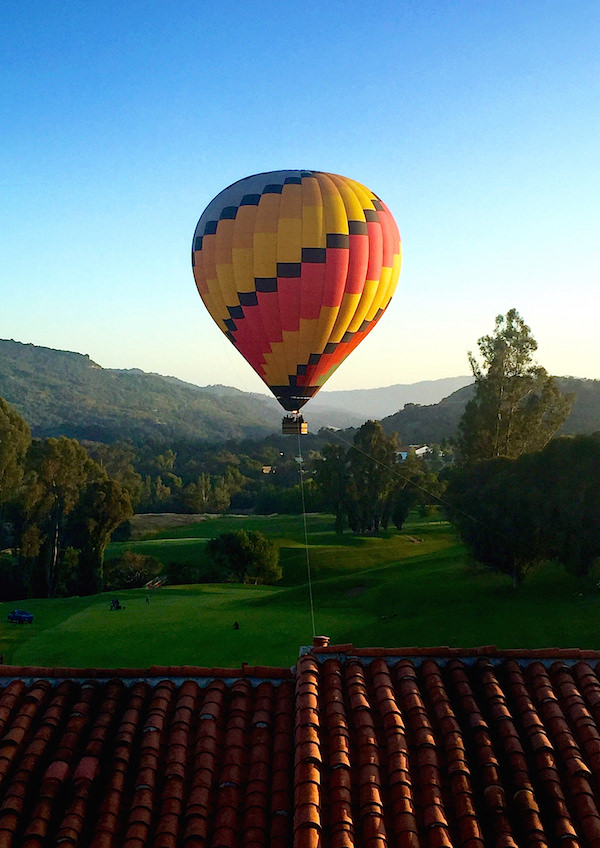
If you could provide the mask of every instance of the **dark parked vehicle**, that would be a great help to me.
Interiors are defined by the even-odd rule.
[[[8,622],[15,623],[32,623],[34,619],[34,615],[24,610],[15,609],[8,614],[7,618]]]

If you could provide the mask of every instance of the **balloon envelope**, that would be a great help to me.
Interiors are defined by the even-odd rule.
[[[247,177],[226,188],[207,206],[196,227],[192,249],[192,264],[196,284],[203,301],[218,326],[251,365],[287,411],[300,410],[377,323],[389,303],[398,281],[401,262],[401,243],[397,225],[383,201],[363,185],[346,177],[318,171],[289,170],[268,172]]]

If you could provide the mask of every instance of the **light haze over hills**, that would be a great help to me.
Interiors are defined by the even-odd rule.
[[[0,339],[0,396],[13,405],[28,422],[35,437],[64,436],[93,441],[220,442],[250,438],[262,438],[279,432],[283,411],[274,398],[265,394],[245,392],[229,386],[215,385],[201,387],[178,379],[135,369],[105,369],[86,355]],[[406,443],[427,442],[438,443],[453,436],[467,401],[472,393],[472,378],[464,376],[370,389],[321,392],[303,409],[311,433],[316,434],[322,428],[342,429],[359,426],[370,418],[381,420],[386,431],[399,433]],[[557,377],[561,390],[575,393],[575,406],[561,431],[568,434],[600,432],[600,381]]]
[[[315,412],[325,408],[343,409],[354,414],[361,410],[362,417],[366,413],[368,418],[380,419],[401,410],[406,404],[434,405],[459,389],[473,382],[473,376],[458,376],[417,382],[410,384],[396,384],[380,388],[332,391],[322,390],[311,400],[309,409]]]

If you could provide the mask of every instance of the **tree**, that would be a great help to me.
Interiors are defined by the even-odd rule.
[[[230,507],[231,497],[242,489],[246,480],[236,466],[228,466],[223,474],[212,476],[206,472],[202,472],[198,477],[187,484],[182,490],[179,500],[184,509],[190,512],[224,512]]]
[[[570,572],[578,576],[586,575],[600,555],[600,439],[586,436],[553,439],[542,451],[523,455],[514,460],[499,458],[457,469],[453,474],[445,498],[450,507],[450,516],[455,523],[466,546],[478,561],[510,575],[515,586],[520,584],[531,567],[547,560],[558,560]]]
[[[133,513],[129,493],[115,480],[108,478],[90,483],[82,492],[76,507],[71,514],[69,524],[71,531],[71,536],[80,552],[78,567],[78,594],[83,595],[95,593],[103,588],[104,580],[103,566],[106,547],[114,530]]]
[[[400,530],[406,520],[415,501],[414,489],[407,485],[400,485],[394,493],[390,517],[396,528]]]
[[[18,488],[23,476],[25,456],[31,440],[29,425],[10,404],[0,397],[0,508],[16,496]]]
[[[225,533],[208,541],[206,548],[207,554],[218,567],[240,582],[248,581],[252,582],[273,583],[281,579],[282,571],[279,562],[279,550],[277,545],[258,531],[249,531],[242,530]]]
[[[379,532],[380,527],[386,527],[390,517],[391,503],[390,499],[394,488],[397,472],[397,453],[398,447],[396,435],[386,436],[380,422],[369,420],[359,428],[353,439],[353,445],[349,450],[347,456],[348,469],[347,484],[347,508],[349,525],[354,532],[361,533]]]
[[[122,443],[116,443],[109,445],[98,442],[85,444],[89,454],[107,473],[112,479],[117,481],[128,492],[133,507],[137,506],[143,495],[143,481],[141,475],[134,469],[135,452],[132,446]]]
[[[25,508],[26,520],[24,530],[28,543],[22,550],[38,559],[38,567],[36,592],[52,597],[57,589],[57,572],[67,519],[76,506],[84,489],[89,483],[106,478],[106,473],[91,459],[86,451],[76,440],[63,437],[32,442],[27,459],[31,480],[25,495]]]
[[[522,485],[526,477],[534,482],[537,491],[546,557],[559,560],[571,574],[582,576],[588,573],[600,555],[600,437],[577,436],[556,438],[540,453],[533,456],[529,467],[521,469],[520,477]]]
[[[563,395],[558,388],[555,380],[532,359],[538,345],[529,328],[515,309],[511,309],[505,316],[497,315],[494,333],[480,338],[478,343],[482,364],[469,351],[469,360],[475,379],[475,394],[468,403],[459,425],[458,449],[460,461],[465,464],[499,457],[515,458],[524,453],[541,450],[548,442],[567,418],[574,400],[573,395]]]
[[[199,513],[208,512],[211,503],[212,493],[212,485],[209,473],[203,473],[198,476],[196,480],[189,483],[184,489],[182,493],[182,500],[185,508],[192,513]]]
[[[510,575],[514,589],[521,584],[529,570],[544,559],[544,552],[541,540],[540,516],[534,492],[518,477],[516,462],[501,457],[453,470],[445,497],[449,516],[457,528],[464,544],[475,560],[495,570]]]
[[[138,588],[144,587],[149,581],[160,575],[163,568],[162,563],[154,557],[129,550],[125,550],[120,558],[107,565],[107,574],[106,578],[107,588],[112,590]]]
[[[343,532],[347,501],[348,468],[346,456],[346,451],[342,446],[334,444],[326,444],[322,451],[322,456],[316,460],[316,483],[322,494],[322,498],[327,510],[333,513],[335,517],[335,533],[341,535]]]

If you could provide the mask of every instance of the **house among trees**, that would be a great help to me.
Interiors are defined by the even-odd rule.
[[[413,444],[401,446],[397,452],[397,457],[403,461],[411,454],[418,458],[422,458],[434,452],[427,444]]]

